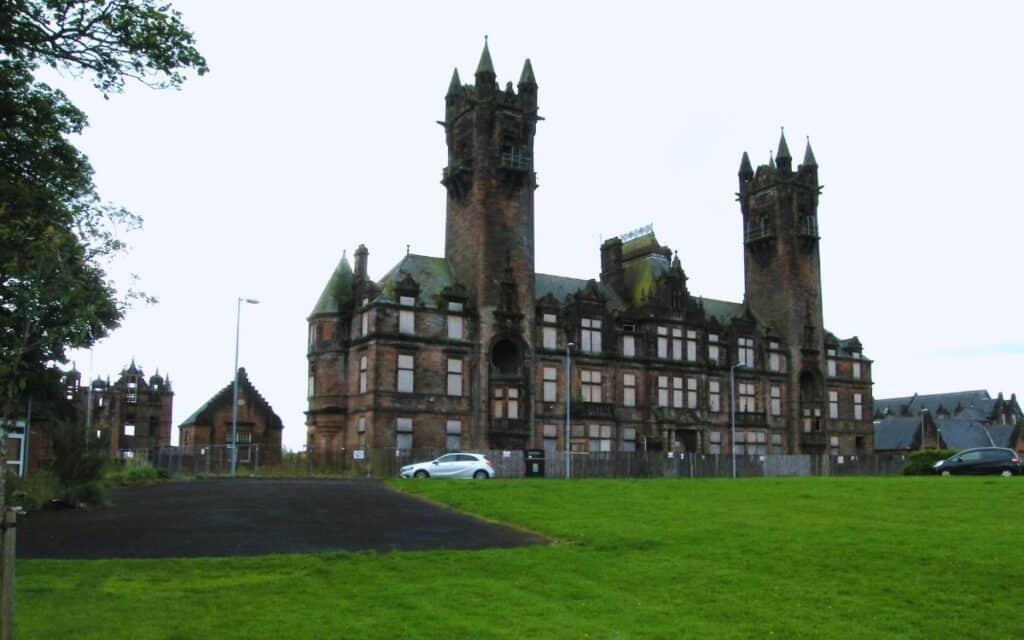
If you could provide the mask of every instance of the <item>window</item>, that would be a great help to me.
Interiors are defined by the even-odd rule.
[[[659,326],[657,329],[657,358],[668,359],[668,327]]]
[[[398,354],[397,389],[398,392],[409,393],[413,392],[414,382],[414,373],[413,369],[414,363],[414,359],[412,355]]]
[[[308,346],[311,348],[315,345],[315,325],[316,324],[312,323],[309,325]]]
[[[771,442],[773,449],[776,453],[781,453],[783,444],[782,441],[782,435],[777,433],[771,435]]]
[[[462,396],[463,382],[463,360],[456,358],[449,358],[447,361],[447,376],[446,395],[451,396]]]
[[[769,341],[769,369],[772,371],[782,371],[782,355],[780,352],[780,344],[776,341]]]
[[[683,378],[679,377],[672,377],[673,399],[672,406],[675,408],[683,408]]]
[[[721,446],[722,436],[721,432],[715,431],[711,431],[709,434],[709,453],[713,455],[717,455],[721,454]]]
[[[686,402],[686,406],[692,409],[696,409],[698,404],[698,379],[691,377],[686,379],[687,391]]]
[[[365,393],[367,390],[367,355],[361,355],[359,362],[359,393]]]
[[[672,328],[672,360],[682,360],[683,356],[683,340],[682,338],[683,332],[681,328]]]
[[[590,353],[598,353],[602,351],[601,344],[601,319],[583,318],[581,321],[581,347],[582,351]]]
[[[358,448],[362,449],[366,447],[366,435],[367,425],[366,418],[361,416],[357,422],[357,430],[358,440],[357,444]]]
[[[554,367],[543,367],[543,398],[544,402],[557,402],[557,369]]]
[[[610,452],[612,449],[612,439],[613,427],[610,425],[588,425],[588,452]]]
[[[456,315],[463,311],[463,304],[458,302],[449,302],[448,305],[449,314],[447,316],[447,338],[457,340],[463,338],[463,319],[461,315]]]
[[[492,409],[494,418],[506,418],[511,420],[515,420],[519,418],[519,390],[515,388],[498,387],[494,389],[493,407]]]
[[[635,357],[635,336],[631,335],[623,336],[623,345],[622,349],[624,358],[625,357],[631,358]]]
[[[836,349],[827,349],[827,375],[830,377],[836,377],[837,373],[836,368],[836,362],[835,358],[836,354]]]
[[[770,412],[772,416],[782,416],[781,399],[781,387],[777,386],[772,386],[770,389]]]
[[[545,451],[548,456],[554,455],[557,451],[558,435],[558,425],[554,424],[544,424],[543,429],[544,447]]]
[[[863,410],[862,393],[853,393],[854,420],[863,420]]]
[[[709,411],[716,413],[721,411],[720,380],[709,380],[708,387]]]
[[[132,437],[135,436],[135,424],[124,424],[124,436]]]
[[[601,371],[581,370],[581,390],[582,398],[584,402],[598,403],[602,402],[601,383]]]
[[[756,412],[756,398],[755,385],[752,383],[738,383],[738,407],[737,411],[743,413],[751,413]]]
[[[361,336],[367,336],[369,333],[369,311],[363,311],[360,315],[360,320]]]
[[[311,372],[308,379],[308,389],[307,396],[311,398],[315,395],[315,373]]]
[[[697,332],[694,330],[686,330],[686,359],[689,361],[693,361],[697,360]]]
[[[555,326],[557,319],[555,314],[544,313],[542,317],[544,325],[542,328],[542,345],[544,349],[557,349],[557,326]]]
[[[622,445],[621,450],[625,452],[636,452],[636,428],[622,428]]]
[[[831,455],[836,456],[839,454],[839,438],[836,436],[831,436],[830,439],[830,443]]]
[[[133,376],[128,379],[125,400],[127,404],[136,404],[138,399],[137,390],[138,390],[137,379]]]
[[[861,363],[858,361],[854,361],[852,364],[852,377],[855,379],[861,379],[862,376],[861,371]]]
[[[406,334],[415,334],[415,312],[411,309],[400,309],[399,314],[399,332]],[[413,307],[415,304],[415,298],[407,296],[399,296],[399,305],[405,307]]]
[[[623,373],[623,407],[636,407],[636,378],[634,374],[628,373]]]
[[[747,337],[740,337],[738,340],[738,362],[748,367],[754,367],[754,343],[753,338]]]
[[[413,424],[411,418],[396,418],[396,448],[402,450],[409,450],[413,448]]]
[[[829,399],[829,417],[836,420],[839,416],[839,410],[838,391],[828,391]]]
[[[446,424],[446,449],[451,450],[457,450],[461,449],[461,421],[457,420],[448,420]]]
[[[710,364],[719,364],[720,360],[720,351],[719,338],[718,334],[708,334],[708,359]]]
[[[658,396],[657,405],[660,407],[669,407],[669,380],[668,376],[658,376]]]

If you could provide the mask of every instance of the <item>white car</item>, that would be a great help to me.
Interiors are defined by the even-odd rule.
[[[491,463],[484,455],[469,453],[448,453],[431,461],[412,464],[401,468],[400,472],[401,478],[426,478],[430,477],[443,478],[462,478],[489,479],[495,477],[495,472]]]

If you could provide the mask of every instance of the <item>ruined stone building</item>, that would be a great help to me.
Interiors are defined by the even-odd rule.
[[[499,87],[486,44],[472,84],[463,84],[456,69],[445,97],[444,127],[449,158],[440,180],[447,192],[445,256],[407,255],[376,282],[369,277],[367,247],[357,247],[353,267],[344,255],[308,318],[308,448],[322,462],[362,448],[504,449],[530,447],[582,451],[671,450],[710,453],[848,453],[872,451],[871,365],[856,338],[841,340],[824,329],[819,256],[818,166],[809,144],[801,164],[795,168],[784,136],[774,159],[755,170],[744,152],[739,172],[739,195],[745,267],[745,297],[740,302],[712,300],[692,294],[679,258],[648,229],[605,241],[600,248],[601,275],[591,281],[534,272],[534,137],[538,120],[538,87],[529,59],[516,86]],[[735,373],[736,439],[730,437],[730,407],[733,399],[730,373]],[[563,433],[567,401],[572,425],[568,443]],[[571,357],[569,395],[566,391],[567,354]]]

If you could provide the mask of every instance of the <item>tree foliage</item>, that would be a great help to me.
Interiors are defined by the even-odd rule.
[[[179,87],[189,69],[203,75],[208,69],[178,11],[149,0],[4,0],[0,2],[0,395],[0,425],[7,424],[31,381],[44,379],[47,368],[65,360],[66,349],[87,347],[117,326],[125,306],[105,272],[107,259],[124,249],[117,231],[138,226],[141,219],[122,208],[103,202],[95,189],[91,163],[68,139],[88,125],[86,116],[62,92],[36,80],[34,71],[44,65],[88,77],[105,96],[122,90],[126,81],[133,78],[153,87]],[[5,450],[0,446],[0,464]]]

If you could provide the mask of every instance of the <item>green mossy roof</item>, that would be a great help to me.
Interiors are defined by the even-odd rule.
[[[336,314],[351,300],[354,277],[353,271],[346,258],[343,256],[328,282],[310,315],[311,316],[331,314]]]
[[[432,257],[413,254],[407,254],[400,262],[381,278],[379,285],[382,294],[376,299],[387,302],[397,302],[396,285],[408,276],[412,278],[419,287],[418,301],[421,306],[437,308],[443,291],[455,282],[451,266],[445,258]]]

